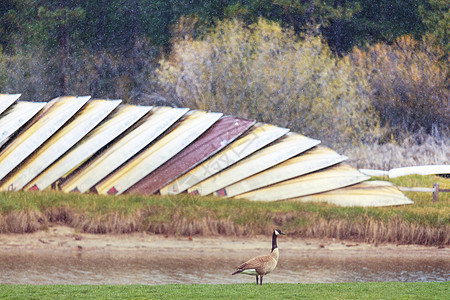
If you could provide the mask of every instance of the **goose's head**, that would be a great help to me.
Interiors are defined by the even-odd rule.
[[[281,231],[282,230],[277,229],[275,231],[274,229],[274,233],[276,236],[283,235],[287,235]]]

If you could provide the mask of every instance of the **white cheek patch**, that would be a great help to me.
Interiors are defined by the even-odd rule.
[[[252,275],[259,275],[256,271],[255,269],[248,269],[243,271],[242,270],[241,274]]]

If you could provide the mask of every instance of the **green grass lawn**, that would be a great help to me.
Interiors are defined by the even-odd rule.
[[[46,285],[42,286],[28,285],[0,285],[0,298],[5,299],[447,299],[450,294],[450,282],[425,282],[421,283],[413,282],[408,283],[396,282],[370,282],[366,283],[311,284],[272,284],[268,283],[262,286],[251,284],[214,285],[163,285],[155,286],[137,285],[117,286],[95,285]]]

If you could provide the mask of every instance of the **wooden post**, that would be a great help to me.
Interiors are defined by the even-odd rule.
[[[433,183],[433,189],[434,187],[433,196],[433,202],[437,202],[439,198],[439,183]]]

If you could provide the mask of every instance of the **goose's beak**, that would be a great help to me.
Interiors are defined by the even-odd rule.
[[[286,233],[279,231],[279,234],[282,235],[288,235]]]

